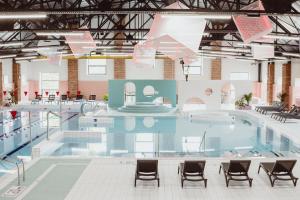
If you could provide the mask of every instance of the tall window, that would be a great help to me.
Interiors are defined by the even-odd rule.
[[[106,73],[106,60],[104,59],[88,59],[87,66],[87,74],[90,75],[105,75]]]
[[[45,95],[46,90],[49,94],[55,94],[55,92],[59,90],[59,73],[41,73],[40,76],[41,94]]]
[[[230,80],[248,80],[250,79],[249,74],[248,72],[233,72],[231,73],[230,74]]]
[[[195,75],[201,75],[203,74],[203,70],[202,65],[203,67],[203,62],[202,58],[198,58],[200,59],[190,64],[189,67],[185,66],[184,69],[184,74]]]

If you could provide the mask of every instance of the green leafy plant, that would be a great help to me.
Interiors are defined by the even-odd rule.
[[[103,96],[103,100],[106,102],[108,102],[109,98],[109,96],[110,95],[106,94]]]
[[[287,94],[285,93],[278,93],[277,98],[281,101],[279,102],[284,102],[287,96]]]
[[[246,105],[248,105],[248,107],[252,99],[252,95],[253,97],[252,93],[248,93],[250,94],[245,94],[243,97],[246,102]]]
[[[243,96],[242,98],[236,101],[235,104],[239,109],[240,107],[240,109],[245,107],[245,100]]]

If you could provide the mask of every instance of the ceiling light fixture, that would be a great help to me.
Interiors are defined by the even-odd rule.
[[[0,44],[0,47],[4,47],[15,46],[21,46],[24,44],[21,42],[12,42],[10,43],[4,43]]]
[[[85,34],[82,32],[37,32],[35,33],[39,36],[82,36]]]
[[[29,60],[37,58],[37,56],[29,56],[25,57],[16,57],[15,60]]]
[[[25,52],[37,51],[50,50],[50,48],[48,47],[35,47],[31,48],[23,48],[22,51]]]
[[[300,36],[296,36],[284,35],[265,35],[267,36],[263,36],[263,38],[270,39],[276,39],[291,40],[300,40]]]
[[[300,53],[293,53],[283,52],[282,55],[287,56],[295,57],[299,57],[300,59]]]
[[[169,14],[167,15],[162,15],[162,18],[178,18],[178,17],[182,18],[182,17],[186,18],[190,18],[205,19],[229,19],[233,18],[229,15],[191,15],[175,14],[177,15],[173,14]]]
[[[35,19],[46,18],[47,16],[47,14],[45,13],[36,12],[30,13],[21,13],[5,12],[1,12],[0,16],[0,20],[3,19]]]
[[[102,41],[63,41],[67,44],[91,44],[104,43]]]
[[[13,58],[17,56],[16,54],[11,54],[9,55],[0,55],[0,59],[9,58]]]

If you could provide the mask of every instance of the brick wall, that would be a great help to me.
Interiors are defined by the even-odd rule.
[[[222,69],[221,64],[222,64],[221,62],[221,58],[215,58],[217,59],[212,59],[211,62],[211,80],[221,80],[222,77],[221,76]]]
[[[164,79],[167,80],[174,80],[175,78],[175,61],[169,58],[165,58],[164,61]]]
[[[268,66],[268,71],[267,88],[267,101],[270,105],[273,101],[273,92],[274,94],[273,86],[275,82],[275,64],[273,63],[269,63]]]
[[[70,97],[76,97],[78,89],[78,59],[68,59],[68,91],[70,91]]]
[[[13,86],[15,97],[16,102],[22,101],[21,100],[21,77],[20,64],[18,63],[13,62],[12,70],[13,74],[12,79],[13,77]]]
[[[3,80],[2,67],[2,63],[0,63],[0,75],[1,79],[0,80],[0,104],[4,103],[3,102],[3,82],[2,78]]]
[[[289,62],[287,63],[282,65],[282,93],[286,93],[287,95],[287,97],[285,99],[285,103],[290,106],[291,106],[290,103],[291,102],[290,99],[292,95],[290,94],[291,80],[291,62]]]
[[[126,74],[125,63],[125,59],[123,58],[115,58],[114,61],[114,79],[126,79]]]
[[[221,58],[216,58],[211,60],[211,80],[221,80],[222,78],[222,65]],[[220,46],[222,45],[221,41],[214,41],[216,42],[212,42],[211,45],[213,46],[212,49],[212,50],[216,51],[220,50],[220,49],[219,45]],[[215,46],[217,47],[214,47]]]

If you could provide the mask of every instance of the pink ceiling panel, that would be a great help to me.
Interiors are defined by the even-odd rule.
[[[147,37],[148,40],[156,39],[161,37],[167,35],[171,37],[185,46],[196,52],[198,50],[206,24],[206,20],[195,16],[171,15],[156,14],[155,17]],[[176,2],[165,8],[170,9],[188,9],[186,6],[179,2]]]
[[[257,40],[266,35],[272,32],[272,24],[268,16],[253,17],[243,16],[245,15],[242,15],[238,16],[234,16],[233,18],[236,25],[242,38],[245,43],[249,43],[253,41]],[[257,1],[245,7],[241,10],[265,10],[261,2],[262,1]]]
[[[65,37],[66,41],[69,45],[70,48],[74,55],[75,54],[86,54],[90,53],[90,52],[93,48],[96,49],[96,45],[90,32],[89,31],[85,31],[83,35],[79,35],[75,36],[65,35]],[[73,41],[80,42],[86,42],[85,44],[75,43],[68,43]],[[84,47],[86,48],[83,48]]]
[[[138,64],[142,67],[153,67],[155,64],[155,58],[156,50],[152,47],[149,45],[145,44],[139,44],[135,45],[134,50],[133,57],[133,61]]]
[[[161,53],[174,60],[182,59],[184,60],[186,64],[192,63],[193,61],[197,59],[197,53],[196,53],[192,50],[176,40],[172,37],[168,35],[165,35],[153,40],[146,40],[145,45],[152,48]]]
[[[48,62],[51,64],[55,65],[59,65],[60,66],[62,62],[62,54],[57,54],[55,55],[48,55]]]

